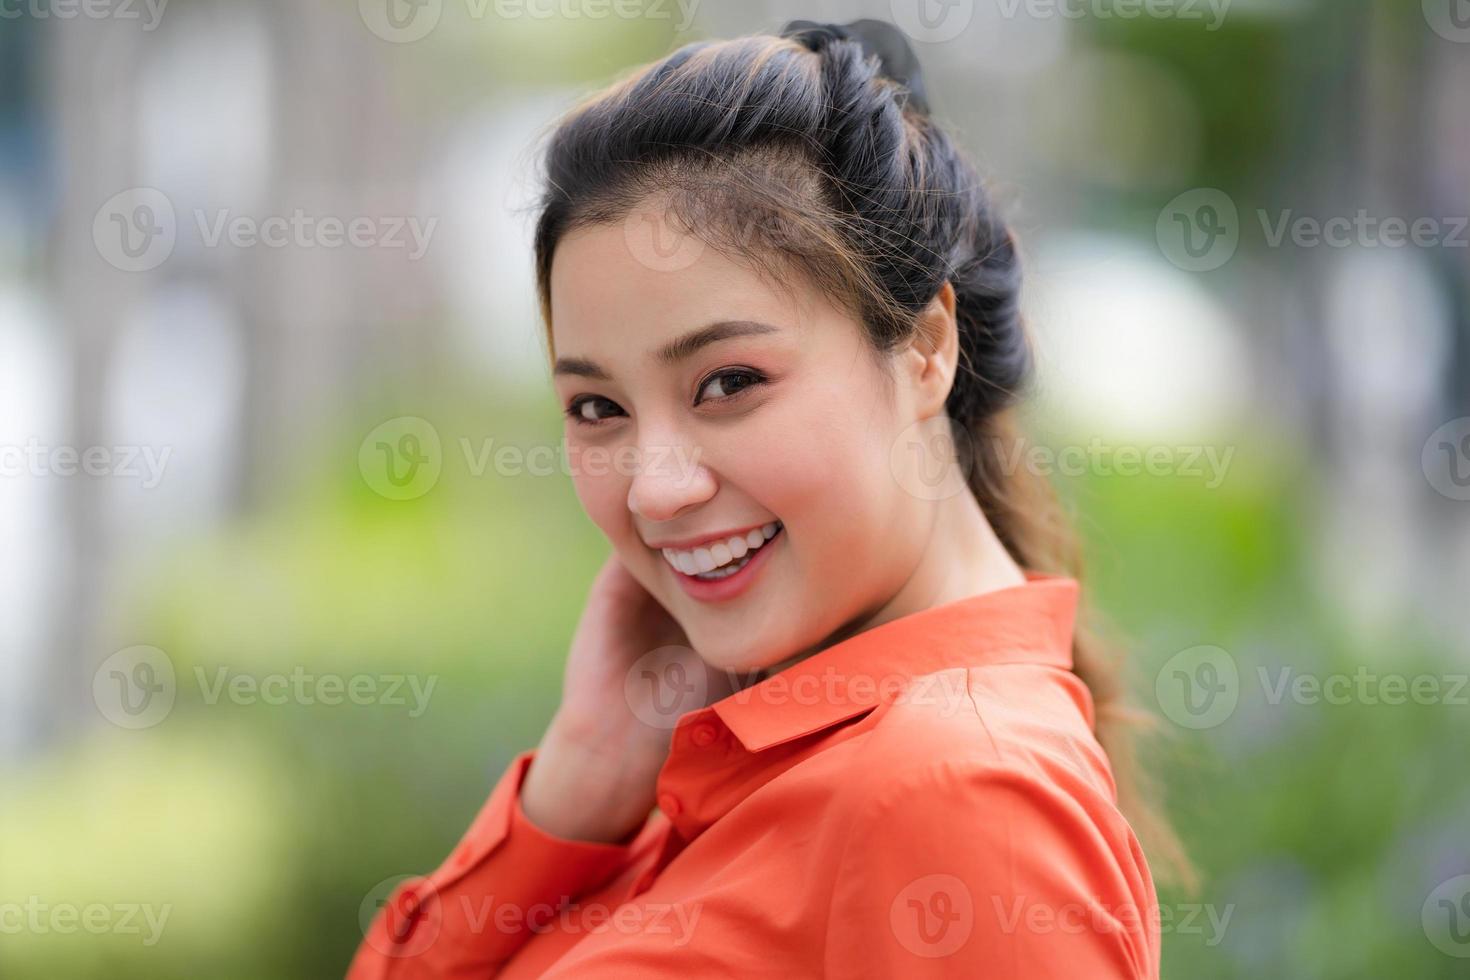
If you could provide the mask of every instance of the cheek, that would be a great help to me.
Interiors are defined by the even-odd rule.
[[[826,394],[814,394],[740,433],[739,445],[731,445],[725,476],[789,526],[794,547],[815,546],[830,537],[840,541],[885,519],[892,511],[897,485],[889,470],[887,432],[882,420],[873,416],[871,406],[840,403]]]
[[[619,460],[617,455],[594,446],[571,450],[572,479],[575,492],[590,520],[612,541],[618,541],[631,529],[630,513],[627,506],[630,478],[619,471]]]

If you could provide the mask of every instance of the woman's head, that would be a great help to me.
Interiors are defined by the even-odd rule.
[[[536,239],[539,280],[571,449],[585,457],[575,479],[581,501],[632,572],[678,619],[701,655],[720,668],[754,668],[783,660],[884,604],[914,571],[945,503],[925,489],[925,460],[901,450],[950,418],[962,447],[1006,408],[1027,375],[1030,354],[1017,312],[1019,269],[1011,237],[988,204],[976,173],[941,129],[906,103],[906,94],[857,43],[817,32],[799,40],[761,36],[687,46],[574,110],[553,134],[547,157],[547,191]],[[661,546],[779,522],[782,527],[750,588],[733,598],[691,595]],[[678,339],[711,328],[724,337],[674,359],[658,355]],[[637,464],[592,467],[590,450],[612,453],[636,449]]]
[[[1027,569],[1080,575],[1070,528],[1044,478],[1003,464],[1016,437],[1011,408],[1031,369],[1030,347],[1018,313],[1020,272],[1014,240],[992,207],[971,164],[927,113],[915,67],[906,88],[844,31],[801,23],[791,37],[756,36],[688,45],[573,108],[552,133],[535,242],[538,286],[559,397],[568,408],[567,447],[580,458],[574,479],[580,500],[633,574],[678,619],[698,652],[717,667],[750,668],[778,663],[884,602],[933,542],[939,509],[965,504],[978,509],[1011,559]],[[1093,692],[1098,736],[1111,757],[1121,805],[1150,849],[1158,881],[1192,882],[1191,868],[1133,759],[1132,723],[1144,718],[1126,707],[1119,668],[1082,626],[1074,640],[1074,668]],[[721,602],[689,595],[657,545],[781,523],[744,595]],[[950,433],[968,494],[935,493],[930,461],[906,452],[935,432]],[[913,55],[894,31],[868,46],[910,64]]]

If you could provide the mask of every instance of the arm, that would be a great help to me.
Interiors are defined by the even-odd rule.
[[[528,750],[517,756],[501,777],[454,853],[430,875],[405,881],[395,889],[370,926],[347,974],[348,980],[415,980],[430,977],[491,977],[531,936],[527,910],[534,923],[537,908],[553,907],[565,900],[574,900],[621,870],[631,859],[640,827],[615,843],[572,840],[553,835],[530,821],[521,807],[521,786],[538,750]]]
[[[870,800],[856,818],[834,891],[826,961],[830,976],[982,977],[1004,980],[1086,977],[1100,980],[1158,977],[1158,904],[1140,848],[1122,817],[1103,796],[1079,785],[1075,793],[1029,774],[972,762],[945,762],[914,771]]]
[[[504,774],[454,854],[431,875],[401,884],[370,927],[349,972],[349,980],[412,980],[423,977],[490,977],[533,935],[526,916],[536,925],[560,900],[573,901],[627,866],[653,808],[658,773],[669,752],[671,732],[680,715],[726,693],[730,678],[700,661],[679,626],[613,554],[605,561],[593,583],[569,651],[560,704],[537,749],[520,754]],[[635,670],[648,665],[650,652],[665,654],[655,665],[681,664],[689,671],[705,671],[708,683],[696,686],[705,700],[692,702],[684,689],[658,690],[627,683]]]

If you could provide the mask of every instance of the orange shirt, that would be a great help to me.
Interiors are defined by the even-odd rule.
[[[631,841],[609,844],[562,839],[539,830],[520,810],[518,790],[535,750],[520,754],[504,773],[455,853],[432,874],[400,884],[374,921],[352,964],[348,980],[459,978],[817,977],[1155,978],[1159,970],[1158,908],[1152,880],[1136,837],[1115,806],[1115,787],[1106,757],[1093,735],[1090,692],[1069,667],[1078,589],[1074,579],[1027,573],[1028,583],[936,606],[871,628],[678,721],[658,783],[658,808]]]

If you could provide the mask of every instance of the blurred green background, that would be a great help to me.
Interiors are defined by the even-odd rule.
[[[1434,244],[1392,247],[1359,230],[1341,247],[1268,234],[1282,216],[1431,218],[1444,230],[1470,211],[1470,12],[1435,0],[1177,4],[1151,15],[1126,4],[952,3],[938,25],[894,4],[645,3],[629,18],[570,1],[520,12],[445,0],[406,34],[382,19],[382,4],[172,1],[158,14],[65,17],[45,2],[0,20],[0,536],[0,977],[316,978],[343,974],[384,880],[431,869],[451,850],[510,757],[536,742],[555,705],[565,649],[606,544],[581,511],[568,477],[482,465],[498,447],[554,452],[562,423],[546,376],[529,272],[535,136],[582,92],[690,40],[778,28],[787,18],[914,22],[933,104],[989,176],[1027,251],[1029,317],[1044,357],[1029,428],[1043,447],[1166,447],[1177,467],[1147,476],[1094,465],[1056,475],[1088,544],[1087,594],[1126,647],[1138,701],[1163,721],[1150,757],[1203,879],[1198,896],[1165,891],[1165,977],[1456,977],[1470,972],[1470,878],[1470,744],[1466,588],[1470,583],[1470,441],[1470,313],[1470,252],[1448,231]],[[435,221],[427,250],[210,244],[194,218],[230,215],[406,216]],[[176,244],[155,267],[130,272],[101,236],[111,198],[134,187],[162,191],[174,209]],[[407,417],[438,438],[438,481],[403,500],[371,470],[374,433]],[[168,449],[162,480],[29,469],[16,463],[25,445]],[[216,696],[217,680],[368,678],[374,703]],[[113,671],[139,681],[137,647],[173,670],[172,706],[119,714]],[[1194,716],[1170,685],[1197,650],[1227,672],[1228,709]],[[1176,211],[1200,223],[1223,200],[1238,243],[1199,259],[1170,236]],[[1368,675],[1346,698],[1275,697],[1282,676],[1350,677]],[[27,909],[101,906],[109,928],[33,927]],[[1436,697],[1391,705],[1376,684],[1389,675],[1433,680]],[[1182,463],[1206,446],[1229,464],[1215,481]],[[166,919],[124,928],[115,910],[139,905]]]

